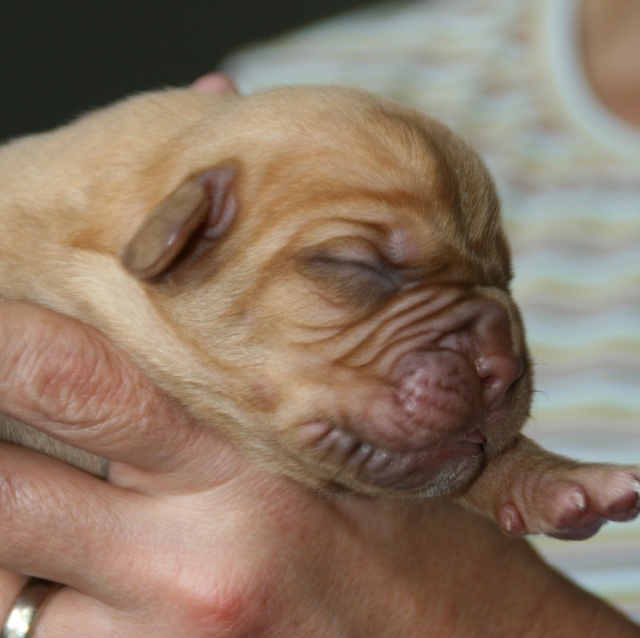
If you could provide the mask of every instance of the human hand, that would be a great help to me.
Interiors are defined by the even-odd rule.
[[[211,428],[188,417],[97,331],[50,312],[18,302],[0,303],[0,409],[65,441],[112,459],[106,482],[40,454],[4,443],[0,444],[0,568],[0,617],[5,617],[25,578],[16,574],[36,575],[65,585],[49,601],[32,636],[39,638],[203,636],[308,637],[369,636],[475,636],[481,623],[492,623],[498,635],[566,635],[567,626],[556,627],[557,615],[569,602],[578,623],[620,631],[619,636],[637,635],[626,621],[546,568],[524,543],[504,537],[489,523],[445,501],[414,503],[374,500],[348,495],[322,498],[293,483],[260,470]],[[526,620],[535,609],[535,620]]]
[[[3,363],[0,385],[1,410],[61,439],[111,459],[108,483],[34,452],[5,444],[0,444],[0,534],[5,541],[0,549],[1,582],[0,613],[5,615],[22,582],[14,573],[35,575],[67,585],[53,596],[43,615],[35,636],[278,636],[335,636],[349,634],[375,620],[370,635],[387,635],[383,626],[391,621],[392,635],[407,621],[399,618],[395,598],[375,596],[397,579],[397,592],[409,589],[405,605],[413,606],[419,594],[414,577],[401,575],[404,559],[390,572],[379,568],[389,560],[380,546],[393,547],[397,506],[387,505],[367,515],[368,502],[347,498],[326,501],[289,482],[262,472],[207,427],[188,418],[177,405],[160,393],[123,354],[113,348],[99,333],[74,321],[22,303],[0,301],[0,353]],[[412,622],[424,612],[417,606],[401,614]],[[362,522],[352,515],[364,507]],[[410,507],[401,518],[415,519]]]

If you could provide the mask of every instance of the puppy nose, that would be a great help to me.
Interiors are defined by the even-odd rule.
[[[495,354],[481,357],[476,363],[477,373],[483,383],[483,397],[485,404],[490,411],[499,410],[509,402],[509,392],[516,381],[526,373],[526,363],[523,358],[510,355]]]

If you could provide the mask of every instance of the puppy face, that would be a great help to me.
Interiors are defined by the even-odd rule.
[[[23,238],[6,246],[7,273],[28,269],[29,277],[6,279],[13,294],[72,315],[103,330],[163,387],[198,417],[228,435],[267,467],[321,489],[335,485],[371,494],[447,495],[463,488],[493,455],[512,443],[528,413],[531,387],[521,321],[509,293],[510,265],[493,186],[479,158],[446,128],[410,109],[358,91],[325,87],[280,89],[246,98],[176,90],[144,95],[97,112],[51,134],[21,140],[7,148],[13,168],[9,175],[21,215],[5,234]],[[23,244],[30,244],[29,253],[51,256],[25,263]]]
[[[511,278],[508,249],[499,223],[499,207],[490,178],[477,156],[446,128],[409,109],[358,92],[339,89],[288,89],[233,101],[218,118],[197,125],[181,167],[185,178],[155,206],[121,253],[126,268],[143,282],[145,293],[191,349],[211,367],[224,370],[217,392],[225,397],[226,408],[212,405],[210,388],[194,382],[182,400],[257,453],[269,465],[317,487],[336,484],[367,493],[449,494],[464,487],[480,470],[488,458],[508,445],[528,414],[531,386],[521,320],[507,289]]]

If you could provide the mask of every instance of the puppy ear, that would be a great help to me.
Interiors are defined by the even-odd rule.
[[[121,262],[128,271],[139,279],[150,279],[165,273],[177,259],[192,237],[198,232],[208,239],[220,237],[227,231],[235,215],[237,206],[231,187],[235,172],[232,168],[213,169],[186,181],[157,206],[150,213],[121,253]]]

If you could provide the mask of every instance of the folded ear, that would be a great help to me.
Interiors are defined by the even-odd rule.
[[[195,234],[200,233],[208,239],[220,237],[227,231],[235,215],[237,206],[232,190],[232,183],[235,173],[234,168],[217,168],[188,179],[152,210],[122,252],[120,258],[125,268],[136,277],[142,279],[154,278],[165,273],[177,259]]]

